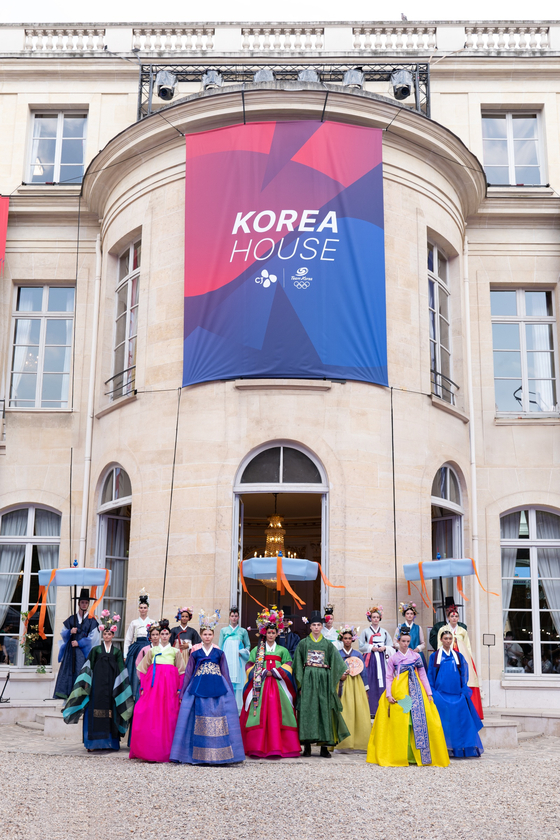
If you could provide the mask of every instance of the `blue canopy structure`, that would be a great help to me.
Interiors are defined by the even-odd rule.
[[[252,557],[243,561],[242,569],[243,577],[262,580],[275,580],[277,577],[277,557]],[[286,579],[297,581],[312,581],[316,579],[318,574],[318,563],[304,559],[282,557],[282,566]]]
[[[472,560],[468,558],[464,559],[448,559],[437,560],[422,562],[422,571],[425,580],[431,579],[469,576],[475,574]],[[408,581],[416,581],[421,580],[419,567],[419,563],[403,564],[404,577]]]
[[[57,570],[51,586],[104,586],[106,574],[106,569],[92,568],[65,568]],[[45,569],[38,572],[39,585],[44,586],[48,586],[52,571],[51,569]],[[109,584],[111,579],[111,572],[109,572]]]

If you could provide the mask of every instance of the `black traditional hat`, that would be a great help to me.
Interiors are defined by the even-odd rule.
[[[311,612],[309,619],[309,624],[311,624],[315,622],[323,623],[323,619],[321,611],[315,610]]]
[[[78,599],[78,602],[84,600],[88,600],[88,601],[92,600],[89,589],[85,588],[82,588],[79,595]]]

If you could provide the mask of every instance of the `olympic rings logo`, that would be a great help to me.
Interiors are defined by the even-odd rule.
[[[294,282],[294,287],[298,289],[305,289],[309,287],[310,285],[310,281],[308,280],[297,280],[295,281]]]

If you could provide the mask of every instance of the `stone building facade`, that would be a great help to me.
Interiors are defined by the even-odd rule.
[[[464,579],[465,601],[451,580],[442,594],[456,597],[469,627],[487,704],[560,708],[560,419],[557,392],[560,241],[559,75],[560,25],[537,23],[353,24],[197,24],[0,28],[0,192],[11,200],[0,301],[2,433],[0,443],[0,611],[4,669],[12,668],[12,696],[50,696],[57,662],[50,649],[71,606],[67,591],[61,589],[50,598],[47,641],[34,644],[27,661],[15,642],[22,629],[19,614],[36,602],[38,570],[77,563],[114,570],[107,603],[131,621],[142,585],[151,593],[151,614],[171,616],[182,603],[224,611],[238,600],[246,623],[254,610],[238,582],[238,560],[264,549],[264,532],[274,511],[282,516],[287,550],[320,562],[336,590],[317,584],[300,589],[309,609],[333,602],[336,619],[363,625],[371,598],[385,606],[383,622],[393,632],[398,602],[408,597],[402,564],[441,557],[475,557],[484,589]],[[383,145],[389,389],[347,380],[219,380],[182,389],[185,164],[184,134],[254,120],[321,118],[384,129]],[[200,77],[180,82],[170,103],[139,89],[138,66],[238,67],[365,68],[365,84],[353,88],[319,74],[319,81],[229,81],[219,88],[202,89]],[[379,63],[428,67],[424,98],[397,101],[388,80],[367,80],[367,68]],[[415,594],[424,631],[435,622],[434,613]],[[438,583],[428,591],[437,608],[442,596]],[[253,581],[248,590],[261,597],[268,589]]]

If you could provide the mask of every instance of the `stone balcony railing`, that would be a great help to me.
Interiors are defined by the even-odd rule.
[[[404,21],[276,23],[231,23],[91,24],[40,24],[34,25],[0,24],[0,55],[21,54],[43,55],[50,54],[68,55],[83,54],[138,54],[157,58],[198,54],[227,56],[268,55],[338,55],[348,57],[355,55],[394,55],[427,56],[434,53],[505,54],[560,52],[560,21],[462,21],[422,22]]]

